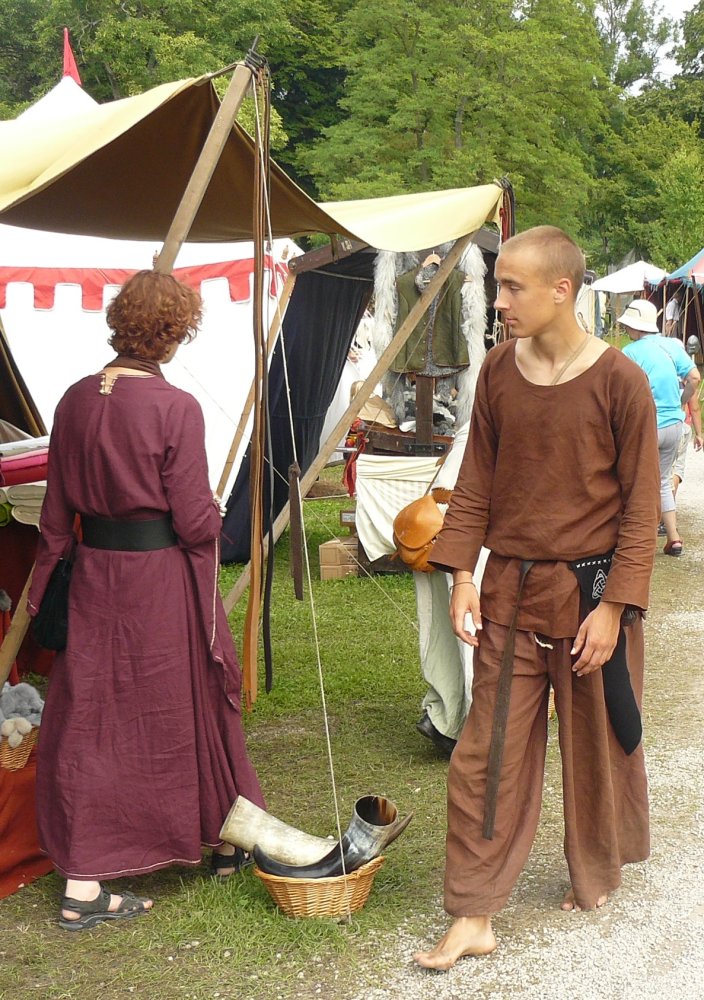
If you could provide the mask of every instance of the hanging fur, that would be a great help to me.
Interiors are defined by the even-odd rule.
[[[457,267],[468,277],[461,289],[462,307],[461,331],[467,343],[470,365],[455,376],[436,380],[436,393],[438,418],[434,420],[437,433],[453,433],[453,426],[460,426],[469,419],[479,370],[486,353],[484,342],[487,316],[487,307],[484,279],[486,268],[481,250],[474,244],[469,244]],[[381,356],[393,338],[398,311],[397,278],[411,269],[419,267],[429,251],[407,253],[379,252],[376,259],[374,292],[375,306],[372,344],[377,357]],[[383,380],[384,397],[392,404],[398,424],[415,415],[414,390],[406,376],[389,371]],[[457,388],[457,396],[452,405],[455,412],[447,412],[451,388]],[[448,242],[437,248],[440,257],[446,256],[453,244]]]

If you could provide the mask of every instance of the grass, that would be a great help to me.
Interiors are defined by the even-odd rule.
[[[314,601],[341,821],[345,829],[357,797],[374,792],[393,798],[402,813],[416,812],[409,830],[388,850],[386,863],[375,879],[370,903],[349,922],[292,920],[280,914],[251,870],[223,884],[213,883],[202,870],[172,869],[132,882],[131,887],[155,896],[155,913],[132,923],[102,927],[72,937],[56,927],[61,881],[51,874],[0,903],[0,998],[54,1000],[137,996],[178,1000],[226,997],[235,1000],[328,996],[340,999],[359,987],[387,930],[417,923],[427,931],[427,912],[435,912],[442,883],[446,764],[414,730],[424,689],[419,668],[413,583],[410,575],[319,581],[317,545],[340,533],[339,511],[351,503],[343,499],[305,502]],[[284,537],[277,547],[272,622],[275,684],[270,696],[261,691],[252,713],[245,718],[250,753],[258,771],[271,813],[317,836],[335,832],[335,815],[322,712],[310,600],[296,602],[288,572],[288,542]],[[236,639],[241,635],[245,609],[243,600],[230,617]],[[224,567],[220,586],[229,590],[240,568]],[[337,480],[339,469],[324,474]]]

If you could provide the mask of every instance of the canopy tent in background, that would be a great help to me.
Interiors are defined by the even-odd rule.
[[[151,268],[153,256],[160,244],[73,236],[0,226],[0,311],[14,364],[22,376],[48,429],[52,425],[55,406],[70,384],[101,367],[113,354],[106,342],[109,335],[103,309],[127,277],[137,269]],[[217,485],[253,376],[252,301],[253,263],[251,243],[228,244],[184,244],[174,276],[202,292],[205,306],[203,325],[194,342],[181,348],[166,370],[169,381],[197,397],[203,409],[206,423],[206,444],[212,485]],[[265,297],[265,314],[271,319],[287,272],[286,261],[300,252],[293,242],[280,239],[265,262],[268,270]]]
[[[677,334],[684,343],[693,335],[699,339],[700,344],[704,344],[704,248],[685,263],[660,279],[648,282],[649,296],[664,313],[670,300],[676,297],[679,305],[679,318]],[[694,356],[698,362],[702,363],[702,353]]]
[[[654,283],[659,281],[667,274],[664,270],[644,261],[640,260],[603,277],[592,283],[591,287],[594,292],[605,292],[618,295],[633,294],[644,291],[646,282]]]
[[[598,321],[602,332],[614,332],[617,318],[633,298],[647,294],[647,282],[660,280],[665,275],[665,271],[643,260],[639,260],[617,270],[593,282],[590,287],[597,307]]]

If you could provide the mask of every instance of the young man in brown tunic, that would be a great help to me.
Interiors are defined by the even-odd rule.
[[[644,860],[649,854],[647,784],[639,732],[627,754],[616,737],[605,698],[606,666],[611,669],[625,607],[647,608],[660,500],[655,411],[646,378],[621,352],[586,334],[575,319],[574,302],[584,274],[584,256],[571,239],[555,227],[537,227],[506,241],[496,262],[497,301],[512,339],[490,351],[480,373],[468,443],[458,482],[433,554],[435,565],[454,574],[450,613],[456,635],[476,648],[472,708],[450,763],[445,907],[456,920],[434,949],[414,955],[420,966],[447,970],[462,956],[487,954],[497,947],[490,919],[504,905],[531,849],[540,812],[546,743],[549,684],[555,689],[563,776],[565,849],[572,886],[561,907],[573,911],[601,906],[619,883],[622,864]],[[501,664],[508,637],[508,712],[492,821],[487,829],[487,779]],[[595,591],[591,611],[580,605],[580,588],[569,562],[612,552],[614,558]],[[635,702],[641,705],[643,668],[642,616],[625,628],[626,660]],[[481,605],[472,574],[482,543],[492,551],[482,582]],[[519,582],[525,559],[531,561],[519,598]]]

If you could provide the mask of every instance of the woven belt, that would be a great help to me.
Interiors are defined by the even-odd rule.
[[[83,545],[94,548],[121,551],[151,551],[174,546],[178,543],[170,515],[148,520],[121,520],[82,515]]]
[[[434,487],[431,491],[434,500],[438,503],[445,504],[449,504],[453,493],[453,491],[449,489],[441,487]]]

